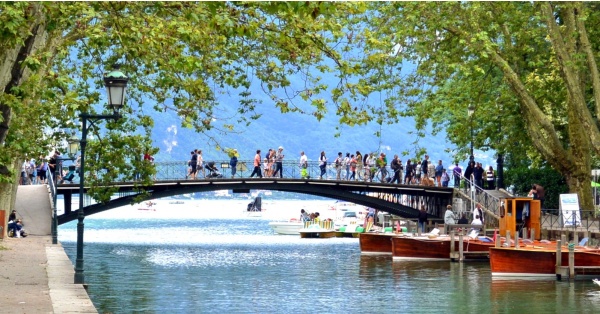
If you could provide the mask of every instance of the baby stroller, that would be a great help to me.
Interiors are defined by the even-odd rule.
[[[61,185],[64,181],[68,181],[71,185],[73,182],[73,180],[75,176],[76,168],[74,165],[70,165],[68,168],[68,172],[67,174],[63,176],[63,178],[60,182]]]
[[[209,178],[220,178],[224,177],[220,173],[215,165],[215,162],[208,162],[205,167],[209,172],[206,177]]]

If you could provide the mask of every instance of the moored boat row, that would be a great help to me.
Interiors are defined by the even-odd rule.
[[[360,246],[362,254],[385,254],[392,255],[393,260],[433,260],[448,261],[457,257],[456,251],[460,251],[460,260],[489,260],[492,276],[497,277],[550,277],[565,274],[569,265],[569,277],[578,274],[600,274],[600,250],[571,245],[572,252],[570,257],[566,246],[561,246],[559,242],[539,241],[540,235],[539,225],[540,211],[539,201],[516,198],[506,201],[501,209],[499,234],[492,239],[480,236],[463,236],[459,238],[443,235],[434,234],[419,236],[409,233],[391,233],[387,234],[365,233],[360,236]],[[531,214],[528,221],[518,221],[516,217],[523,216],[523,210],[528,207]],[[510,234],[514,235],[519,232],[533,239],[510,239]],[[495,237],[499,237],[499,242],[495,243]]]

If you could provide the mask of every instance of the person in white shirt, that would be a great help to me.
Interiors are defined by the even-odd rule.
[[[447,205],[447,210],[445,211],[444,218],[444,224],[448,225],[453,224],[455,224],[455,216],[452,210],[452,206],[451,205]]]
[[[350,167],[350,153],[346,153],[346,155],[344,158],[342,162],[342,167],[344,167],[346,171],[345,180],[349,180],[350,174],[351,174]]]
[[[305,155],[304,151],[301,151],[300,156],[301,154],[299,165],[301,169],[301,176],[303,179],[307,179],[309,177],[307,168],[308,166],[307,156]]]

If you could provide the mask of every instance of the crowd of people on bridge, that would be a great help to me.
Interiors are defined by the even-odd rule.
[[[26,158],[24,162],[21,165],[21,174],[19,178],[19,185],[26,185],[47,184],[47,178],[50,176],[49,171],[53,175],[57,174],[57,182],[67,181],[71,181],[75,175],[76,169],[79,169],[80,156],[76,160],[76,165],[69,168],[62,168],[62,160],[60,160],[61,153],[56,150],[47,158],[41,155],[37,158]]]
[[[345,153],[339,152],[332,158],[328,158],[325,151],[321,151],[317,160],[319,168],[318,178],[351,181],[380,182],[394,184],[413,184],[430,186],[449,187],[453,181],[453,187],[459,187],[463,178],[470,178],[464,185],[468,186],[472,183],[483,189],[495,189],[495,174],[491,165],[486,171],[480,163],[470,162],[464,172],[457,162],[450,170],[439,159],[436,164],[430,159],[429,155],[425,155],[424,159],[408,159],[405,163],[395,154],[390,161],[384,152],[378,153],[367,153],[363,154],[359,151],[352,153]],[[262,150],[258,149],[253,159],[253,170],[249,177],[268,178],[284,178],[283,161],[285,157],[284,149],[281,145],[278,149],[270,149],[262,156]],[[302,150],[299,157],[300,178],[309,179],[307,155]],[[194,164],[201,170],[201,151],[199,155],[192,152],[190,173],[194,173]],[[229,165],[231,172],[231,178],[235,178],[238,161],[237,151],[231,158]],[[328,169],[333,170],[335,175],[328,176]]]

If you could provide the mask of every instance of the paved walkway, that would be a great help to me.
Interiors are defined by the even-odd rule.
[[[73,265],[60,245],[52,245],[51,237],[31,235],[25,238],[6,238],[0,242],[0,304],[2,312],[13,313],[27,313],[31,314],[46,313],[98,313],[82,285],[73,285],[74,271]]]

